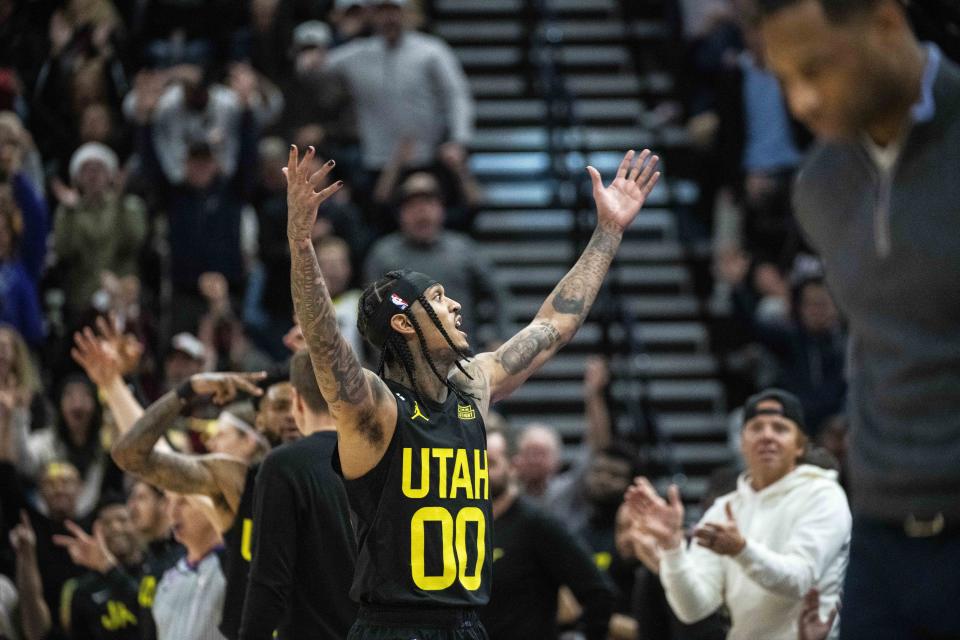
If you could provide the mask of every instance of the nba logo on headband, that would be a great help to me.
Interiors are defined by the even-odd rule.
[[[391,296],[391,300],[393,304],[402,310],[404,310],[409,306],[407,302],[396,293],[392,293]]]

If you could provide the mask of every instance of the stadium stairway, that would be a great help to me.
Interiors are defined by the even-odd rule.
[[[429,10],[432,31],[450,43],[465,68],[477,103],[477,132],[472,145],[472,168],[485,190],[485,203],[475,222],[475,234],[513,296],[509,317],[517,329],[530,319],[585,245],[593,226],[592,198],[584,166],[591,163],[609,180],[627,148],[652,148],[662,155],[664,176],[628,233],[597,304],[576,339],[513,396],[497,407],[517,427],[532,421],[548,422],[560,429],[568,458],[576,454],[584,432],[582,379],[586,358],[592,353],[609,353],[613,378],[610,396],[617,432],[640,442],[662,478],[681,481],[687,501],[700,498],[710,470],[733,461],[727,443],[725,399],[715,356],[711,353],[703,301],[695,294],[687,249],[679,234],[676,207],[688,205],[698,196],[695,183],[670,178],[670,158],[688,145],[682,128],[658,124],[656,106],[671,98],[674,83],[670,73],[656,67],[636,70],[637,53],[670,46],[669,32],[662,19],[624,19],[618,0],[434,0]]]

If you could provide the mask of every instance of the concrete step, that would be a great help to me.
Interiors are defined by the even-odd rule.
[[[517,239],[529,238],[531,232],[556,233],[568,234],[574,230],[574,217],[569,210],[556,209],[540,210],[519,209],[500,211],[481,211],[476,217],[474,227],[475,233],[482,236],[495,234],[502,236],[517,234]],[[645,208],[628,229],[628,234],[641,234],[672,242],[676,237],[676,219],[674,213],[669,209],[653,207]],[[533,183],[518,183],[518,187],[528,187]],[[490,189],[492,185],[486,185],[486,189]]]
[[[487,259],[497,264],[556,264],[570,266],[577,256],[574,255],[575,248],[570,240],[544,240],[537,242],[526,240],[485,240],[482,244],[482,250]],[[684,255],[683,247],[678,243],[657,241],[643,241],[626,239],[618,251],[617,258],[619,262],[677,262],[683,259]]]
[[[678,291],[689,290],[690,284],[689,272],[684,265],[622,265],[618,269],[617,275],[621,288],[646,288],[662,290],[674,290]],[[496,270],[498,277],[515,289],[541,289],[549,291],[565,276],[569,269],[566,265],[553,266],[503,265]],[[678,333],[670,335],[678,335],[682,328],[671,328]]]
[[[517,75],[511,74],[477,75],[473,74],[468,79],[473,96],[478,99],[491,98],[509,98],[522,99],[527,93],[527,87],[523,78]]]
[[[435,22],[432,27],[432,32],[452,45],[456,45],[464,42],[479,42],[484,44],[510,42],[519,42],[525,40],[527,35],[523,23],[516,19],[504,19],[500,20],[440,20]]]
[[[700,303],[697,297],[691,294],[651,295],[631,295],[621,302],[623,306],[631,318],[636,320],[681,319],[696,319],[700,313]],[[509,307],[510,318],[516,322],[529,323],[534,317],[545,299],[545,295],[535,294],[512,295]]]
[[[501,45],[497,46],[454,46],[454,52],[458,59],[465,69],[478,68],[492,68],[499,69],[518,66],[523,60],[523,50],[518,46]]]

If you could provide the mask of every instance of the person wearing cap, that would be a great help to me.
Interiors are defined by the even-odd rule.
[[[467,308],[476,309],[479,301],[485,301],[485,324],[492,325],[480,342],[501,341],[509,335],[508,298],[507,292],[497,280],[493,266],[484,256],[479,246],[468,235],[444,229],[446,212],[440,186],[433,174],[426,172],[415,172],[400,185],[398,218],[399,230],[373,243],[365,263],[364,275],[367,282],[374,281],[388,271],[401,268],[427,273],[443,273],[444,286],[450,297],[459,301]],[[472,334],[477,327],[474,322],[465,320],[465,331]]]
[[[73,189],[60,185],[53,189],[59,200],[54,220],[54,249],[62,274],[67,317],[74,320],[90,306],[93,295],[101,286],[101,274],[108,271],[119,277],[138,274],[138,257],[147,233],[146,205],[137,195],[117,193],[115,186],[118,168],[118,158],[110,148],[100,143],[91,142],[82,145],[73,155],[68,168]]]
[[[358,561],[351,593],[361,610],[348,638],[383,639],[430,638],[481,640],[487,637],[475,610],[489,601],[492,580],[493,548],[491,530],[493,524],[484,422],[491,404],[510,395],[572,339],[588,314],[627,227],[633,222],[659,177],[656,158],[647,149],[636,158],[633,150],[626,154],[611,185],[604,188],[599,172],[588,166],[597,208],[597,228],[580,258],[545,301],[533,322],[493,352],[471,356],[470,338],[462,329],[462,304],[448,296],[442,283],[425,274],[408,270],[391,271],[365,288],[359,303],[358,331],[380,354],[376,372],[365,370],[341,333],[311,239],[319,205],[343,185],[339,182],[316,192],[333,163],[308,173],[315,150],[310,147],[301,162],[298,148],[292,144],[285,173],[288,184],[288,236],[291,254],[291,294],[320,390],[337,425],[338,441],[332,463],[342,476],[356,521]]]
[[[729,610],[732,623],[728,639],[796,640],[805,597],[813,590],[818,593],[821,620],[835,615],[848,559],[852,519],[847,499],[837,480],[837,472],[799,462],[809,444],[801,403],[794,395],[772,388],[747,399],[740,443],[747,470],[739,476],[736,490],[717,499],[694,529],[689,547],[684,540],[684,509],[676,484],[668,488],[669,501],[664,501],[646,478],[637,478],[626,494],[626,501],[642,521],[643,529],[655,537],[660,550],[660,578],[672,610],[683,623],[691,624],[707,617],[723,605]]]
[[[357,106],[364,169],[377,174],[387,165],[406,138],[413,141],[410,166],[430,166],[438,154],[456,156],[462,159],[473,134],[475,108],[463,69],[448,44],[437,37],[405,28],[406,0],[367,0],[375,36],[354,40],[332,51],[329,58],[329,67],[347,77]]]
[[[327,20],[333,27],[334,46],[339,46],[347,43],[355,39],[368,37],[371,32],[369,9],[366,0],[335,0]]]

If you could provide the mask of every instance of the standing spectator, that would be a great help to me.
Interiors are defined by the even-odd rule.
[[[353,149],[358,143],[356,106],[347,81],[341,73],[327,67],[328,51],[332,44],[332,34],[329,26],[319,21],[310,21],[298,25],[293,32],[293,46],[291,54],[294,69],[289,82],[282,86],[283,94],[289,98],[285,103],[280,134],[287,139],[292,138],[295,131],[307,125],[316,124],[324,131],[323,147],[329,156],[338,158],[340,166],[344,165],[345,154],[354,155]]]
[[[173,284],[175,313],[172,318],[175,330],[194,329],[195,319],[202,313],[203,303],[198,290],[199,277],[206,272],[219,272],[226,278],[231,291],[242,296],[246,277],[240,237],[242,210],[249,197],[254,174],[257,167],[256,128],[249,100],[253,93],[248,92],[237,115],[237,127],[221,128],[220,133],[229,137],[222,145],[211,145],[209,132],[188,141],[178,137],[179,143],[163,142],[165,136],[155,136],[151,116],[159,98],[152,80],[141,87],[136,99],[139,150],[147,174],[153,181],[162,205],[169,217],[171,279]],[[180,117],[169,116],[178,128],[177,136],[187,135]],[[166,166],[161,169],[163,163],[177,167],[173,170]],[[160,153],[166,154],[166,161],[160,159]],[[182,144],[182,155],[175,149]]]
[[[365,279],[369,282],[379,279],[384,273],[401,267],[444,274],[444,285],[451,298],[458,301],[474,315],[485,316],[495,327],[477,340],[478,344],[502,339],[509,335],[510,328],[507,316],[507,295],[495,276],[493,267],[483,258],[479,249],[470,238],[462,234],[444,229],[445,210],[438,182],[432,175],[422,172],[411,175],[401,186],[399,216],[400,231],[384,237],[372,246],[365,265]],[[465,331],[472,334],[476,328],[464,318]],[[480,301],[488,301],[489,307],[485,310]]]
[[[26,512],[21,511],[19,523],[10,530],[10,541],[16,554],[16,584],[18,592],[21,625],[24,640],[40,640],[46,637],[53,624],[50,609],[43,597],[43,581],[37,560],[37,535]]]
[[[77,518],[77,500],[80,489],[80,474],[69,462],[54,462],[44,466],[39,475],[39,495],[42,511],[28,500],[28,493],[19,476],[15,465],[17,461],[5,408],[0,404],[0,503],[4,519],[3,528],[6,532],[20,524],[28,525],[33,534],[36,561],[42,581],[42,598],[50,612],[58,611],[62,587],[67,580],[78,576],[84,571],[72,563],[67,551],[54,544],[53,535],[69,533],[65,524],[68,519],[78,522],[84,527],[89,528],[89,520]],[[58,620],[53,620],[54,628],[58,628]]]
[[[96,388],[86,376],[76,373],[66,377],[60,386],[56,401],[56,415],[55,424],[37,431],[30,435],[28,444],[30,459],[23,461],[25,471],[31,474],[52,462],[65,459],[80,473],[81,485],[76,507],[79,516],[84,517],[91,513],[97,504],[104,489],[108,488],[118,491],[122,488],[122,475],[112,462],[104,445],[103,421],[103,411],[99,401]]]
[[[660,549],[660,578],[673,611],[687,625],[704,619],[725,604],[733,621],[728,639],[764,638],[771,640],[796,640],[798,619],[806,592],[815,586],[822,595],[823,613],[838,602],[849,548],[851,520],[846,498],[834,472],[798,462],[808,445],[801,404],[794,396],[779,390],[768,390],[751,397],[745,407],[741,446],[748,470],[739,477],[737,490],[717,499],[694,530],[694,539],[687,548],[684,539],[682,505],[676,485],[669,488],[669,503],[660,498],[646,478],[638,478],[626,499],[641,516],[646,530],[654,536]]]
[[[798,221],[824,262],[827,282],[850,326],[851,344],[848,351],[851,491],[856,522],[845,596],[842,636],[846,639],[960,635],[960,578],[952,568],[960,562],[960,421],[960,331],[960,307],[956,275],[960,270],[960,242],[957,235],[957,176],[960,172],[960,69],[933,45],[922,45],[914,36],[902,6],[893,0],[862,0],[843,4],[818,0],[762,0],[760,26],[769,65],[782,81],[792,111],[821,141],[802,168],[794,194]],[[913,597],[918,591],[929,595],[919,601]]]
[[[365,0],[334,0],[328,19],[333,28],[333,46],[339,46],[356,39],[369,37],[371,31],[370,20],[370,9],[367,5]]]
[[[349,82],[358,110],[358,118],[364,168],[375,175],[383,170],[406,139],[412,144],[409,161],[410,166],[423,168],[432,165],[438,156],[462,161],[473,134],[474,106],[463,70],[448,45],[436,37],[406,29],[404,22],[405,0],[368,0],[375,33],[373,37],[356,40],[337,48],[330,54],[329,65],[332,70],[343,74]]]
[[[72,523],[66,523],[71,535],[54,535],[55,543],[67,549],[74,563],[87,569],[87,573],[64,584],[61,599],[61,625],[69,638],[80,640],[140,640],[147,632],[143,625],[144,619],[139,615],[138,586],[143,567],[143,555],[129,511],[121,494],[106,495],[97,508],[92,536]]]
[[[46,253],[48,226],[47,206],[22,169],[25,156],[24,132],[18,130],[8,118],[0,121],[0,321],[13,325],[33,348],[38,347],[44,335],[38,292],[38,288]]]
[[[557,638],[558,589],[565,585],[572,590],[583,609],[582,622],[588,640],[606,640],[613,603],[613,587],[595,566],[590,552],[583,543],[572,535],[563,523],[544,512],[521,494],[514,481],[515,471],[510,464],[506,438],[499,431],[488,434],[487,448],[490,488],[494,517],[493,556],[495,563],[493,590],[489,604],[483,610],[481,618],[491,638],[502,639]]]
[[[18,331],[12,326],[0,323],[0,393],[12,393],[15,409],[29,411],[28,423],[33,427],[45,424],[48,410],[42,391],[39,376],[26,343]]]
[[[205,498],[168,492],[167,496],[175,539],[186,547],[186,554],[171,568],[166,571],[158,584],[153,604],[153,612],[158,640],[221,640],[225,638],[218,629],[225,596],[226,580],[222,569],[220,556],[223,550],[223,539],[217,526],[209,518],[209,512],[202,503]]]
[[[60,203],[54,218],[54,247],[58,261],[63,269],[63,286],[68,316],[75,321],[89,306],[94,293],[100,288],[102,274],[108,271],[120,277],[139,275],[137,263],[140,251],[147,234],[146,210],[143,201],[135,195],[124,195],[116,190],[118,163],[116,153],[101,143],[86,143],[76,151],[70,161],[70,176],[74,189],[69,189],[55,179],[54,191]]]

